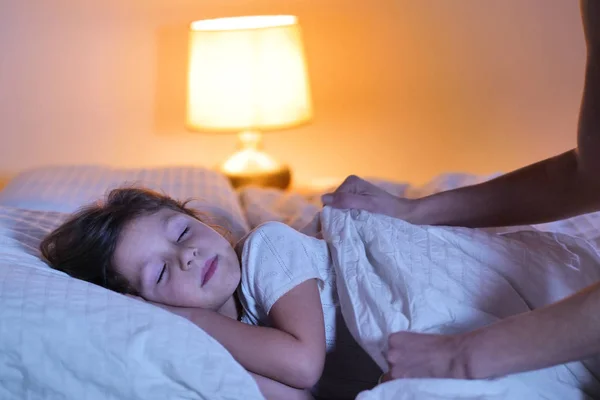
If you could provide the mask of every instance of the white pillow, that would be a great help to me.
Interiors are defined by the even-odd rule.
[[[0,207],[0,383],[0,398],[5,399],[246,399],[263,399],[252,378],[219,343],[189,321],[161,309],[73,278],[49,268],[39,257],[37,249],[41,238],[66,218],[66,214]]]
[[[190,206],[215,217],[215,222],[232,231],[234,239],[241,239],[248,231],[248,225],[239,204],[237,195],[225,176],[218,172],[200,167],[173,167],[120,169],[97,165],[79,166],[72,165],[34,168],[23,172],[12,179],[0,193],[0,205],[43,211],[71,212],[106,195],[110,189],[121,186],[142,186],[159,191],[179,200],[195,200],[190,202]]]

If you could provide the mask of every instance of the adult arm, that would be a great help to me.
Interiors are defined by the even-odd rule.
[[[341,208],[357,208],[401,218],[415,224],[477,227],[504,226],[543,223],[600,210],[600,2],[592,0],[582,0],[580,4],[587,49],[584,88],[580,107],[576,148],[554,157],[538,162],[497,178],[480,184],[439,193],[418,200],[410,200],[394,197],[353,176],[348,178],[336,191],[323,197],[323,204]]]
[[[581,6],[588,50],[584,86],[579,117],[577,140],[577,148],[559,155],[520,169],[484,183],[430,196],[417,203],[413,209],[411,218],[420,223],[435,225],[455,225],[471,227],[502,226],[540,223],[553,221],[600,210],[600,30],[596,23],[600,23],[600,4],[596,1],[581,1]]]
[[[600,354],[600,316],[597,311],[600,307],[600,283],[589,287],[557,303],[509,318],[468,333],[455,335],[433,335],[405,332],[398,332],[390,336],[387,357],[390,368],[385,380],[412,377],[427,377],[471,379],[482,379],[493,378],[520,372],[540,369],[573,361],[585,359]]]
[[[580,155],[584,151],[591,152],[596,151],[600,159],[600,143],[580,147],[576,149],[520,169],[483,183],[436,194],[415,201],[404,218],[416,224],[431,225],[464,226],[473,228],[482,227],[525,225],[550,222],[600,210],[600,171],[596,171],[595,161],[586,163]]]
[[[415,223],[471,226],[472,227],[539,223],[567,217],[600,209],[600,29],[600,3],[596,0],[581,0],[581,7],[588,54],[578,128],[578,143],[576,149],[519,170],[486,183],[435,195],[421,200],[411,201],[382,194],[380,189],[370,186],[353,176],[335,193],[324,196],[324,204],[346,208],[362,208],[406,219]],[[600,320],[596,312],[600,306],[600,284],[595,284],[560,302],[498,322],[482,329],[459,335],[433,335],[405,332],[391,334],[387,357],[390,368],[389,377],[431,377],[486,378],[542,368],[600,354]]]

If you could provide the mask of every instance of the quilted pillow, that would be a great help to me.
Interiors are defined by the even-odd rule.
[[[262,399],[259,389],[252,378],[219,343],[189,321],[164,310],[70,277],[47,266],[39,257],[38,248],[41,238],[66,218],[67,214],[26,210],[0,206],[0,383],[0,399],[161,399]]]
[[[0,193],[0,205],[43,211],[73,212],[80,207],[105,196],[110,189],[121,186],[142,186],[159,191],[179,200],[192,200],[190,206],[215,217],[215,221],[232,232],[234,239],[239,239],[248,232],[248,226],[240,206],[235,192],[225,176],[218,172],[200,167],[173,167],[120,169],[97,165],[81,166],[63,166],[41,167],[22,172],[12,179]]]

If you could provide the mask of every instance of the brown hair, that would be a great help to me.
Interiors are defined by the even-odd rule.
[[[64,272],[75,278],[90,282],[120,293],[131,294],[138,294],[125,278],[115,270],[113,263],[113,257],[119,237],[124,227],[137,217],[151,215],[163,209],[169,209],[186,214],[206,223],[197,212],[187,207],[187,202],[181,202],[151,190],[140,188],[121,188],[110,191],[105,202],[92,204],[81,209],[42,240],[40,247],[42,255],[53,268]],[[209,224],[214,229],[228,239],[229,233],[221,227]]]

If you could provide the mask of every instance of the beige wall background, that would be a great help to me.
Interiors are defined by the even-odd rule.
[[[235,136],[193,134],[184,130],[185,82],[188,22],[198,19],[239,15],[289,13],[297,15],[303,27],[316,114],[313,124],[266,137],[265,144],[271,153],[291,166],[299,183],[321,176],[342,176],[352,173],[420,183],[444,171],[482,173],[506,171],[574,147],[585,54],[578,2],[570,0],[379,0],[373,1],[315,0],[0,0],[0,177],[8,177],[23,169],[48,164],[106,163],[118,166],[185,165],[214,166],[232,152]]]

